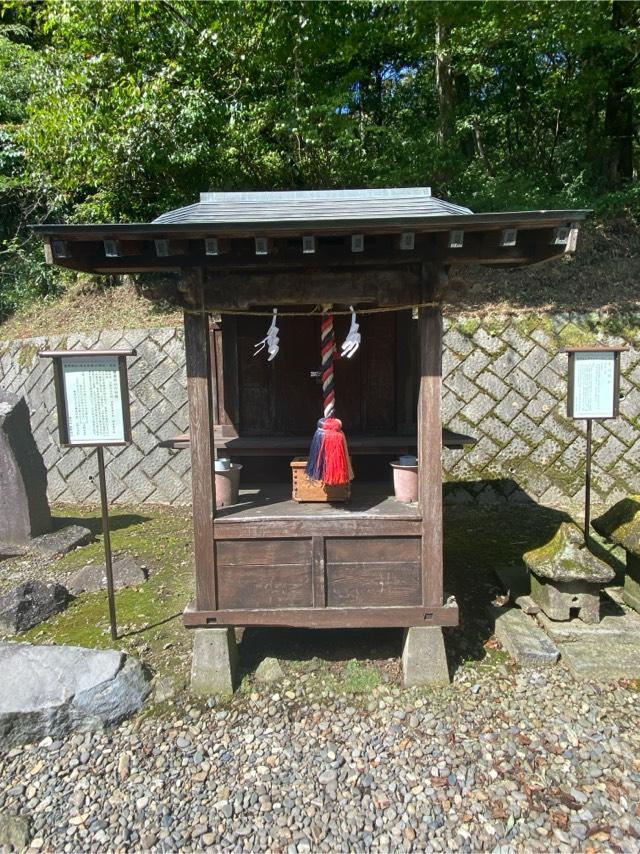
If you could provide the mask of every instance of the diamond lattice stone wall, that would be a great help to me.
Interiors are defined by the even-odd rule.
[[[618,335],[606,334],[615,325],[606,318],[572,314],[448,318],[445,322],[443,408],[446,425],[451,429],[478,437],[477,446],[466,452],[445,451],[446,500],[453,502],[533,499],[556,506],[581,500],[584,488],[585,424],[566,418],[567,356],[559,351],[568,344],[593,343],[627,344],[640,336],[640,314],[624,324],[617,321]],[[189,504],[191,496],[189,452],[160,449],[157,443],[187,430],[188,420],[183,330],[163,328],[113,331],[0,342],[0,387],[27,398],[35,438],[49,472],[49,497],[52,502],[98,501],[94,452],[86,449],[61,449],[58,440],[51,361],[38,359],[37,352],[45,348],[134,347],[139,354],[129,361],[133,445],[106,450],[110,500],[121,503]],[[632,346],[622,357],[620,418],[594,425],[594,499],[611,504],[630,492],[640,492],[640,351]]]

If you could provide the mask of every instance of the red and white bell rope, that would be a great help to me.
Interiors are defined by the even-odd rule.
[[[324,418],[331,418],[335,411],[335,390],[334,367],[334,358],[336,350],[333,320],[333,314],[323,312],[321,324],[321,366]]]

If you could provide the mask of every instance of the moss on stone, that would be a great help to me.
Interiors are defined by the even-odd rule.
[[[26,344],[18,350],[17,361],[21,368],[32,368],[37,360],[39,349],[36,345],[30,344]]]
[[[633,495],[620,501],[599,517],[592,521],[594,529],[617,545],[640,557],[640,495]]]
[[[572,522],[563,522],[552,539],[547,543],[533,550],[527,551],[523,556],[524,563],[533,574],[556,582],[583,581],[595,583],[602,583],[612,580],[615,574],[611,566],[598,558],[585,546],[583,532]]]
[[[151,570],[149,580],[138,587],[116,591],[116,606],[118,626],[118,640],[114,643],[110,638],[107,596],[106,591],[78,596],[67,610],[25,634],[24,640],[36,643],[68,644],[98,648],[117,648],[135,655],[159,674],[172,676],[178,685],[186,684],[190,663],[191,637],[182,624],[182,612],[193,595],[193,576],[190,515],[175,508],[145,508],[138,512],[131,508],[112,509],[112,546],[115,556],[128,552]],[[58,579],[63,585],[66,577],[92,560],[98,563],[104,563],[104,548],[100,531],[100,511],[92,507],[77,508],[65,507],[63,511],[57,510],[56,515],[68,523],[72,521],[88,525],[98,536],[96,542],[70,553],[56,563]]]
[[[458,330],[464,335],[471,338],[475,332],[481,327],[481,320],[477,317],[472,317],[466,316],[458,319],[456,325]]]

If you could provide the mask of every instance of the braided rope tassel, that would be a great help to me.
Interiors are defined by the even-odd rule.
[[[328,313],[323,313],[321,324],[321,365],[324,411],[324,418],[332,418],[335,411],[334,355],[336,351],[335,336],[333,322],[333,315]]]
[[[335,338],[332,314],[325,310],[322,315],[321,326],[321,367],[323,394],[324,416],[318,422],[316,431],[312,440],[306,471],[310,479],[320,481],[327,485],[339,485],[348,483],[353,477],[345,436],[342,430],[342,422],[335,417],[335,396],[334,359],[336,352]]]

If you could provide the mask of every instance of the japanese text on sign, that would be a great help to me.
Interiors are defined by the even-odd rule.
[[[89,358],[79,357],[65,357],[61,359],[67,417],[68,438],[69,444],[104,444],[126,442],[122,400],[119,360],[118,356],[93,356]]]
[[[614,417],[615,368],[615,352],[588,352],[574,353],[573,402],[573,418],[609,418]]]

